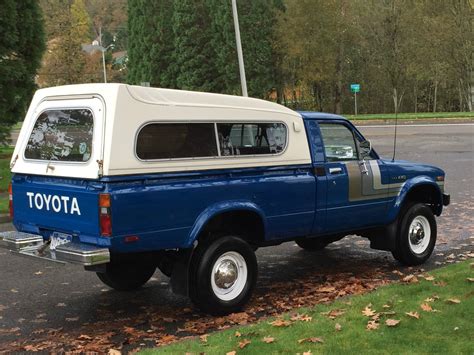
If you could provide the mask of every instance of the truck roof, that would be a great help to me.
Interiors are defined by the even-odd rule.
[[[128,91],[130,96],[141,103],[165,106],[187,106],[204,107],[227,108],[245,109],[275,112],[300,116],[296,112],[286,107],[273,102],[255,98],[202,92],[160,88],[138,86],[114,83],[96,83],[92,84],[83,84],[60,86],[37,90],[37,95],[42,97],[97,94],[104,96],[117,95],[120,89]]]
[[[321,112],[301,111],[296,111],[301,115],[303,119],[326,119],[330,120],[337,119],[347,120],[348,119],[344,117],[339,115],[328,113]]]

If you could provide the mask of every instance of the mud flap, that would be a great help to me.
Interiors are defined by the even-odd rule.
[[[388,251],[392,251],[395,250],[398,225],[398,219],[394,219],[396,220],[391,223],[387,227],[378,229],[377,232],[369,236],[370,243],[370,247],[373,249]]]
[[[177,257],[173,265],[170,282],[171,284],[172,292],[179,295],[188,296],[189,292],[189,271],[191,259],[194,249],[195,248],[189,249],[182,249],[178,251]]]

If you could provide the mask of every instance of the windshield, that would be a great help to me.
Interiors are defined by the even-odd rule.
[[[34,126],[25,150],[25,159],[62,161],[69,162],[85,162],[90,159],[92,147],[93,129],[93,114],[91,110],[87,109],[60,109],[56,110],[47,110],[40,114]]]

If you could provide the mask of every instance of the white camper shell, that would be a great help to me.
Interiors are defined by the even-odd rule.
[[[258,99],[235,96],[115,84],[83,84],[42,89],[37,91],[32,101],[21,130],[11,163],[13,173],[93,179],[105,176],[200,170],[265,166],[310,164],[311,160],[303,121],[299,114],[278,104]],[[216,156],[161,159],[142,159],[137,154],[137,138],[141,129],[151,123],[200,123],[213,124],[216,128],[218,123],[274,123],[285,127],[286,137],[282,149],[271,154],[256,155],[224,154],[220,146]],[[77,129],[83,133],[79,141],[71,143],[67,135],[53,131],[41,120],[56,123],[67,115],[69,128],[80,125],[70,112],[85,112],[90,120],[87,127],[82,126]],[[61,148],[51,152],[43,150],[41,158],[30,152],[32,145],[45,143],[49,136],[54,142],[61,141]],[[81,159],[71,159],[73,150],[79,150],[75,153]],[[219,136],[215,127],[216,145],[219,146]]]

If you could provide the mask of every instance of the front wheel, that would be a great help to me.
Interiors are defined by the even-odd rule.
[[[198,246],[192,258],[190,280],[190,298],[196,306],[205,312],[216,315],[227,314],[239,311],[249,300],[256,283],[258,268],[255,254],[251,246],[240,238],[232,236],[224,236],[210,243],[204,243]]]
[[[150,263],[130,262],[132,261],[124,263],[107,263],[105,272],[98,272],[97,275],[102,282],[108,286],[118,291],[130,291],[138,288],[145,284],[152,276],[156,270],[156,266]]]
[[[398,227],[395,250],[392,251],[393,256],[399,261],[406,265],[418,265],[424,263],[432,254],[436,242],[437,234],[437,227],[435,218],[431,209],[427,206],[420,203],[409,206],[403,215]]]

